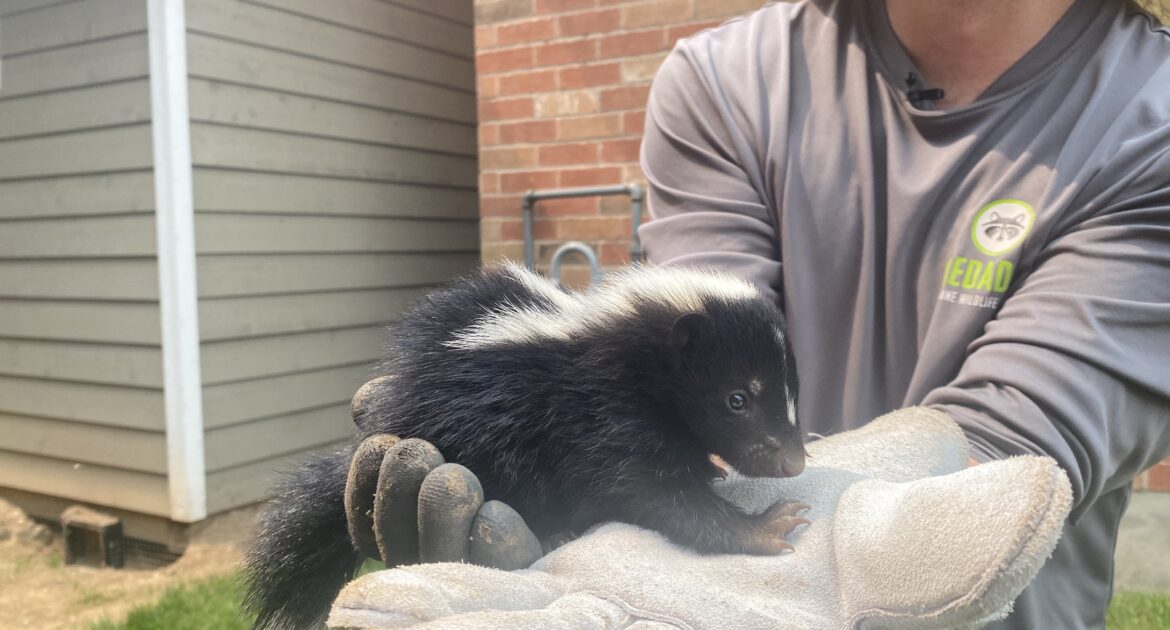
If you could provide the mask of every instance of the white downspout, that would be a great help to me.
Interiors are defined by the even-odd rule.
[[[202,399],[197,301],[191,147],[188,104],[185,11],[184,0],[147,0],[153,155],[156,208],[155,212],[165,399],[167,458],[171,519],[187,523],[201,520],[207,516]]]

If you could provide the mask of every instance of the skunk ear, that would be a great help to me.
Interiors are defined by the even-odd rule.
[[[668,338],[668,345],[674,358],[679,359],[692,347],[696,339],[708,331],[710,323],[709,318],[703,313],[690,312],[679,316],[673,323]]]

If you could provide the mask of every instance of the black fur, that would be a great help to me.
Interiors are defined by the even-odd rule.
[[[782,334],[782,319],[777,307],[764,297],[729,300],[708,295],[696,313],[650,295],[634,299],[635,313],[592,320],[567,339],[507,342],[469,349],[452,348],[449,343],[490,312],[522,306],[556,313],[556,302],[517,279],[520,270],[510,268],[473,275],[425,297],[396,324],[381,372],[393,376],[390,384],[371,394],[364,416],[358,419],[362,437],[382,433],[428,440],[450,461],[465,465],[481,479],[486,499],[500,499],[515,508],[539,537],[583,529],[602,521],[619,520],[659,530],[673,541],[706,552],[776,552],[774,517],[743,515],[713,493],[710,483],[719,473],[708,457],[715,452],[745,474],[776,476],[799,473],[805,461],[800,429],[787,421],[786,390],[796,394],[795,366]],[[310,466],[283,485],[248,562],[251,579],[250,601],[263,623],[302,625],[319,618],[359,560],[348,541],[342,500],[348,452]],[[739,393],[747,403],[735,410],[728,397]]]

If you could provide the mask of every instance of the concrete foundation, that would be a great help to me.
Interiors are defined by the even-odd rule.
[[[1170,493],[1148,492],[1135,492],[1120,526],[1119,537],[1115,555],[1115,591],[1145,591],[1170,592]]]

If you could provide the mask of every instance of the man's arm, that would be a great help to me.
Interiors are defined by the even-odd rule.
[[[1170,152],[1155,156],[1117,184],[1125,199],[1079,222],[1049,243],[1039,262],[975,342],[954,381],[928,394],[923,403],[952,415],[966,430],[979,460],[1027,453],[1053,456],[1071,476],[1075,497],[1074,520],[1101,494],[1130,483],[1135,476],[1170,453],[1170,180]]]
[[[648,182],[650,221],[639,229],[649,260],[657,264],[685,264],[719,268],[749,280],[776,295],[781,291],[781,273],[774,214],[763,191],[763,172],[744,136],[725,109],[718,106],[706,78],[696,70],[694,55],[683,43],[673,51],[656,74],[648,103],[641,160]]]

